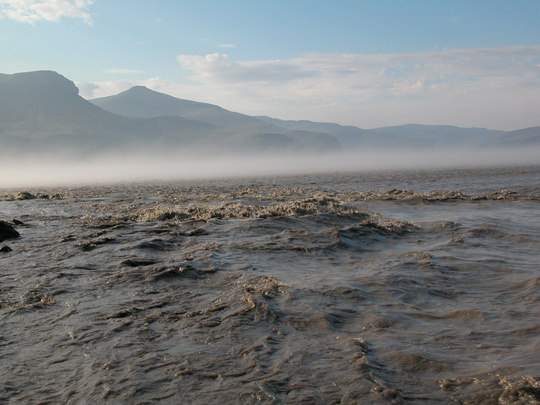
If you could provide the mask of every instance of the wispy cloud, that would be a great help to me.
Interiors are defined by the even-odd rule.
[[[375,89],[380,96],[380,90],[385,90],[394,96],[409,95],[411,91],[437,89],[441,84],[453,85],[476,82],[495,77],[535,79],[538,74],[537,64],[540,59],[540,46],[524,47],[492,48],[457,50],[412,54],[349,55],[345,54],[312,54],[289,60],[235,62],[225,54],[212,54],[204,56],[192,55],[180,55],[176,57],[182,68],[193,73],[192,79],[205,84],[240,85],[250,82],[258,82],[267,87],[273,87],[277,82],[286,85],[300,81],[306,81],[306,87],[315,87],[327,81],[331,81],[336,94],[342,94],[345,89],[354,94],[359,94],[357,89]],[[326,94],[328,86],[321,86]]]
[[[234,48],[237,47],[233,44],[221,44],[217,47],[222,48]]]
[[[81,19],[87,23],[92,25],[92,19],[88,9],[94,0],[0,0],[0,15],[16,21],[33,24],[39,21],[51,21],[55,22],[65,18],[74,18]]]
[[[540,46],[515,46],[515,47],[443,50],[425,53],[365,55],[351,54],[311,54],[292,59],[282,60],[235,61],[225,54],[197,55],[179,55],[177,59],[181,67],[189,76],[190,81],[178,83],[155,78],[137,81],[127,80],[80,84],[81,94],[88,98],[112,95],[136,85],[143,85],[155,90],[178,97],[217,104],[231,110],[253,115],[270,115],[278,118],[336,122],[369,128],[408,123],[433,124],[448,124],[469,127],[473,126],[500,129],[515,129],[539,125],[538,111],[540,107]]]
[[[103,71],[103,73],[114,74],[139,74],[144,73],[143,71],[130,69],[113,68]]]
[[[304,117],[332,120],[371,126],[411,122],[430,123],[450,123],[459,118],[461,125],[478,126],[518,127],[532,121],[540,105],[540,72],[537,65],[540,60],[540,46],[515,46],[513,47],[445,50],[424,53],[359,55],[355,54],[310,54],[290,60],[234,61],[224,54],[198,55],[179,55],[177,59],[183,69],[190,72],[192,80],[207,89],[211,88],[214,94],[235,95],[237,100],[246,100],[240,106],[245,112],[258,113],[273,112],[290,119],[295,111]]]
[[[259,82],[263,84],[270,84],[277,81],[284,82],[305,78],[318,74],[316,71],[307,69],[306,65],[294,63],[296,61],[282,61],[278,60],[272,61],[238,62],[234,62],[225,54],[219,54],[215,53],[204,56],[192,55],[178,55],[177,59],[183,68],[191,71],[195,74],[192,78],[204,84],[245,84],[248,82]]]

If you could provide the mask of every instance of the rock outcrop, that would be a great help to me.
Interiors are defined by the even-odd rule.
[[[3,221],[0,221],[0,242],[2,242],[8,239],[12,239],[15,238],[20,237],[20,233],[16,231],[12,225],[7,222]]]

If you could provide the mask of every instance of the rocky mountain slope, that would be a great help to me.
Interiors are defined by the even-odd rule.
[[[254,118],[242,116],[234,123],[229,122],[218,114],[235,117],[235,113],[228,112],[216,106],[205,105],[203,109],[183,117],[171,110],[158,114],[148,114],[144,117],[129,117],[108,111],[80,97],[75,84],[52,70],[0,76],[0,153],[48,153],[61,151],[83,155],[113,150],[128,151],[142,149],[191,150],[220,153],[225,152],[303,152],[339,150],[338,140],[330,135],[305,131],[290,130],[268,124]],[[170,97],[145,89],[135,88],[134,93],[140,92],[146,101],[139,105],[143,110],[153,104],[152,97]]]

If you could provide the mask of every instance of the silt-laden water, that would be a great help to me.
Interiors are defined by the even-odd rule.
[[[303,403],[307,404],[440,403],[531,404],[540,402],[540,167],[517,168],[332,174],[290,177],[137,184],[20,190],[5,190],[0,202],[0,219],[11,223],[21,236],[0,243],[13,249],[0,253],[0,402],[46,404],[144,404]]]

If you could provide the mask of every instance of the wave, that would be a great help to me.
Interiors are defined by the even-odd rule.
[[[364,175],[352,174],[337,185],[314,176],[299,179],[248,179],[241,181],[131,184],[9,192],[0,204],[0,210],[20,236],[9,240],[10,250],[0,253],[0,304],[2,364],[0,402],[188,403],[201,404],[226,403],[533,403],[540,401],[538,347],[537,203],[532,192],[505,193],[412,192],[381,179],[373,192],[363,192]],[[499,176],[484,188],[502,189]],[[431,173],[420,179],[434,188]],[[409,175],[403,173],[401,185],[409,184]]]

